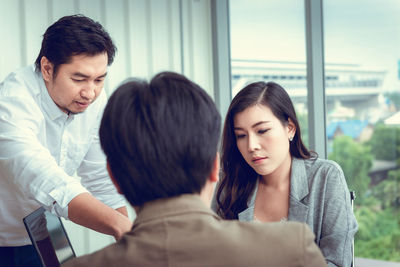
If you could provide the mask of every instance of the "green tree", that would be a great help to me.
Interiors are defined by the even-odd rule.
[[[343,170],[348,186],[350,190],[355,190],[357,194],[357,201],[360,203],[365,200],[365,194],[368,188],[370,181],[370,177],[367,175],[372,165],[373,158],[370,152],[370,148],[368,146],[362,145],[356,142],[352,138],[343,135],[335,138],[333,144],[333,152],[329,155],[329,159],[333,160],[339,164]]]
[[[356,207],[355,214],[359,225],[359,229],[355,237],[355,256],[357,257],[370,258],[391,261],[400,261],[400,233],[399,220],[395,213],[390,209],[381,210],[379,207],[367,206]]]
[[[372,188],[372,192],[375,198],[380,199],[380,204],[382,209],[391,208],[398,214],[400,211],[400,170],[393,170],[388,173],[388,178],[384,180],[374,187]]]
[[[371,147],[372,154],[374,155],[376,159],[385,160],[396,160],[399,154],[400,138],[400,127],[390,126],[381,124],[375,126],[374,132],[369,143]]]
[[[297,116],[300,128],[301,128],[301,134],[302,140],[307,148],[308,148],[309,141],[308,138],[308,114],[306,113],[301,113],[297,112]]]

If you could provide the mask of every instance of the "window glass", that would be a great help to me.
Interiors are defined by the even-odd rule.
[[[355,201],[355,212],[359,225],[359,230],[355,238],[355,257],[370,258],[391,261],[400,261],[399,245],[400,241],[399,213],[400,209],[400,171],[398,167],[400,160],[400,18],[400,0],[367,1],[363,0],[324,0],[324,22],[325,69],[328,157],[336,161],[342,166],[350,190],[355,190],[357,197]]]
[[[301,127],[304,142],[308,143],[307,126],[307,114],[306,63],[304,5],[303,1],[293,0],[272,1],[258,0],[247,1],[237,0],[230,0],[230,7],[231,66],[232,74],[232,98],[241,89],[249,83],[259,81],[273,81],[284,87],[290,95],[295,106]]]

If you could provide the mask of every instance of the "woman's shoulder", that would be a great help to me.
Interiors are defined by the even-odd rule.
[[[328,174],[327,173],[335,172],[338,173],[343,174],[342,168],[341,168],[339,164],[332,160],[319,158],[320,157],[315,157],[313,158],[307,159],[303,159],[307,172],[308,173],[313,173],[315,172]]]
[[[306,171],[308,178],[310,189],[313,188],[313,190],[319,190],[323,187],[325,192],[329,187],[330,194],[336,195],[337,192],[342,192],[347,186],[346,180],[342,169],[339,164],[334,161],[326,159],[316,158],[309,159],[305,159],[304,162],[306,167]]]

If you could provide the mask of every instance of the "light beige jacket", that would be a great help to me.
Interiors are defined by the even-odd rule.
[[[227,266],[231,267],[248,266],[278,267],[293,266],[316,267],[327,265],[319,249],[314,242],[314,236],[307,225],[295,222],[281,223],[265,223],[230,221],[225,221],[221,219],[207,207],[203,203],[197,195],[183,195],[179,197],[158,200],[145,204],[138,214],[131,231],[124,236],[120,241],[92,254],[78,258],[66,263],[64,267],[77,266],[149,266],[190,267]]]

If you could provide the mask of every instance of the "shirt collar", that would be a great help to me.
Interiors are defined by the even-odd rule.
[[[62,118],[68,118],[69,116],[58,107],[50,96],[41,73],[37,73],[40,87],[41,95],[41,104],[44,111],[48,116],[51,120],[55,120],[61,117]]]

